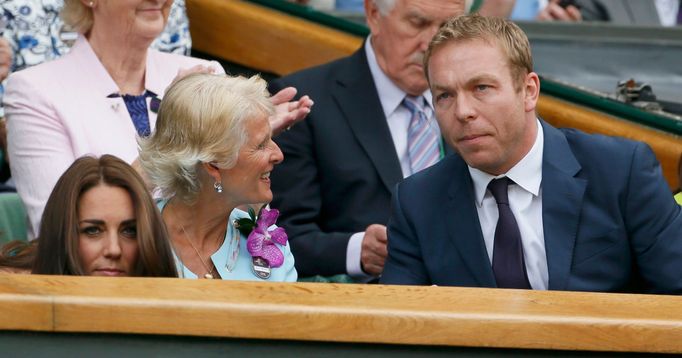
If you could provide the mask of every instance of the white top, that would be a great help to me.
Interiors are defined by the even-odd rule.
[[[508,187],[508,195],[511,210],[518,224],[523,246],[524,259],[530,285],[533,289],[542,290],[548,289],[548,269],[544,238],[542,215],[542,188],[541,190],[544,136],[541,124],[537,121],[538,130],[535,143],[525,157],[505,174],[494,176],[469,166],[469,171],[473,181],[476,201],[476,207],[488,255],[489,259],[492,264],[495,231],[499,215],[496,200],[487,189],[488,184],[494,179],[507,177],[515,182]]]
[[[382,71],[377,62],[375,53],[371,45],[371,35],[365,43],[365,50],[369,66],[378,94],[382,108],[386,118],[404,178],[412,174],[408,151],[408,129],[412,115],[411,111],[400,104],[407,94],[390,80],[386,74]],[[367,280],[371,278],[362,271],[360,263],[361,246],[364,232],[352,234],[347,247],[347,253],[346,268],[349,275],[359,280]],[[426,101],[425,111],[433,126],[437,129],[440,137],[440,131],[436,122],[433,109],[431,92],[427,90],[422,94]]]

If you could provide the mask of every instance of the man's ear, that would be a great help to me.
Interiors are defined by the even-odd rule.
[[[526,112],[536,111],[535,110],[539,96],[540,90],[540,83],[538,75],[534,71],[526,75],[524,83],[524,108]]]
[[[364,3],[366,22],[369,28],[372,35],[375,36],[379,34],[381,26],[378,24],[381,20],[382,15],[376,5],[374,0],[365,0]]]

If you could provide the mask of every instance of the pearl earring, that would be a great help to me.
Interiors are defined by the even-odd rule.
[[[218,193],[222,193],[223,191],[223,187],[221,182],[217,181],[214,184],[214,190]]]

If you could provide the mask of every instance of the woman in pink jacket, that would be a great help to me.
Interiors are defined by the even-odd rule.
[[[8,129],[9,152],[12,173],[31,222],[28,235],[36,237],[45,203],[58,178],[75,159],[84,155],[112,154],[130,163],[134,163],[138,155],[136,137],[149,135],[156,122],[156,108],[166,88],[176,77],[192,72],[225,73],[218,63],[150,50],[149,46],[162,31],[167,21],[171,0],[66,0],[62,13],[63,20],[81,34],[69,54],[53,61],[14,73],[9,77],[4,100]],[[270,119],[274,128],[280,130],[303,118],[310,110],[312,103],[308,98],[295,102],[288,102],[295,94],[295,89],[288,88],[273,96],[273,103],[277,105],[277,114]]]

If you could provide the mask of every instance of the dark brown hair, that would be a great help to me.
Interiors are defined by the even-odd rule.
[[[79,219],[78,207],[81,196],[90,189],[100,184],[123,188],[128,192],[132,200],[136,218],[138,250],[138,259],[130,276],[178,277],[167,232],[161,216],[141,177],[129,164],[114,156],[104,154],[101,158],[83,157],[76,160],[66,171],[57,182],[47,202],[42,218],[36,256],[32,272],[36,274],[77,275],[85,275],[78,252],[79,228]]]

